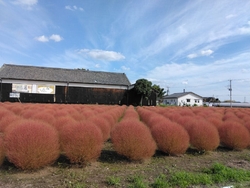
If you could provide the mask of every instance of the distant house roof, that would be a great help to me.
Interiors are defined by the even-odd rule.
[[[169,95],[163,97],[163,99],[171,99],[176,98],[174,99],[182,97],[186,95],[191,94],[196,96],[200,98],[202,98],[202,97],[192,92],[182,92],[180,93],[176,93]]]
[[[92,71],[77,69],[71,69],[53,68],[33,66],[14,65],[10,64],[4,64],[0,69],[0,79],[7,79],[24,80],[41,81],[64,82],[82,83],[95,84],[119,85],[127,86],[131,84],[126,75],[123,73],[104,72],[98,71]]]

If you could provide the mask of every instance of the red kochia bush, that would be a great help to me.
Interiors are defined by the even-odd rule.
[[[159,150],[172,155],[184,154],[188,148],[189,146],[189,136],[186,130],[182,127],[176,123],[169,121],[162,121],[155,124],[155,125],[151,127],[151,132],[157,144]]]
[[[59,154],[59,140],[58,133],[55,128],[45,123],[32,120],[23,120],[10,125],[6,130],[4,139],[7,159],[11,162],[17,167],[23,169],[37,169],[52,163],[58,158]]]
[[[240,150],[244,149],[248,147],[250,142],[250,137],[248,129],[244,126],[239,123],[235,122],[236,121],[230,122],[231,121],[227,121],[223,123],[223,124],[219,129],[220,138],[221,140],[221,144],[226,147],[231,149]]]
[[[71,124],[67,124],[62,127],[60,133],[61,147],[66,156],[68,157],[71,163],[78,163],[82,164],[93,161],[97,160],[101,153],[101,150],[103,146],[103,139],[102,134],[100,129],[92,123],[87,121],[82,121],[78,122],[75,122]]]
[[[98,117],[99,116],[93,116],[87,120],[93,123],[101,130],[103,138],[103,141],[107,141],[110,137],[111,126],[110,126],[108,121],[106,119]]]
[[[117,124],[111,133],[111,139],[114,146],[115,151],[121,155],[125,156],[131,160],[140,160],[147,159],[154,155],[156,148],[156,144],[151,134],[149,129],[142,123],[138,120],[133,119],[131,120],[124,120]]]
[[[215,149],[219,146],[220,142],[220,139],[218,131],[216,127],[212,124],[205,120],[200,119],[196,119],[198,120],[192,122],[192,124],[189,128],[188,131],[190,138],[190,144],[197,149],[201,151],[201,150],[210,151]]]
[[[4,160],[5,156],[4,148],[4,144],[3,139],[1,133],[0,136],[0,166],[1,166]]]

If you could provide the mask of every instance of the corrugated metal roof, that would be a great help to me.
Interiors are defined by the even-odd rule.
[[[179,98],[189,94],[195,95],[196,96],[202,98],[202,97],[192,92],[182,92],[180,93],[176,93],[166,96],[163,97],[163,99],[164,99]]]
[[[13,79],[24,80],[43,81],[62,82],[85,83],[95,84],[122,85],[131,85],[131,84],[126,75],[127,74],[121,73],[104,72],[98,71],[93,71],[74,69],[51,68],[45,67],[32,66],[28,66],[8,64],[4,64],[0,70],[0,79]]]

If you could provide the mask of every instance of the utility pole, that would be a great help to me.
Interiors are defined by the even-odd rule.
[[[167,93],[167,97],[169,94],[169,87],[167,85],[167,92],[166,90]]]
[[[232,80],[229,80],[230,82],[229,88],[228,88],[230,92],[230,106],[232,109]]]

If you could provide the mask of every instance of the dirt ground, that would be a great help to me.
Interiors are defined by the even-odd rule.
[[[142,176],[146,182],[151,183],[155,180],[155,178],[161,174],[167,174],[171,171],[177,171],[200,172],[206,167],[211,167],[211,165],[217,162],[230,167],[239,168],[250,170],[250,150],[236,151],[228,150],[224,148],[219,148],[215,151],[203,153],[200,153],[195,150],[189,149],[183,156],[170,156],[161,152],[157,152],[151,160],[140,162],[132,162],[119,155],[114,151],[110,142],[106,142],[105,146],[98,161],[84,166],[74,165],[69,164],[69,162],[65,157],[61,156],[54,165],[35,171],[22,171],[16,168],[11,164],[6,161],[0,169],[0,188],[17,188],[15,187],[25,188],[35,187],[36,188],[53,188],[74,187],[79,188],[83,187],[92,188],[96,187],[100,188],[111,187],[115,187],[107,184],[108,177],[119,178],[119,187],[128,187],[128,178],[137,176],[138,175]],[[250,187],[250,182],[245,182],[239,185],[229,182],[224,185],[206,186],[209,187],[222,187],[232,185],[236,185],[235,187]],[[195,187],[207,187],[205,186],[192,186]]]

